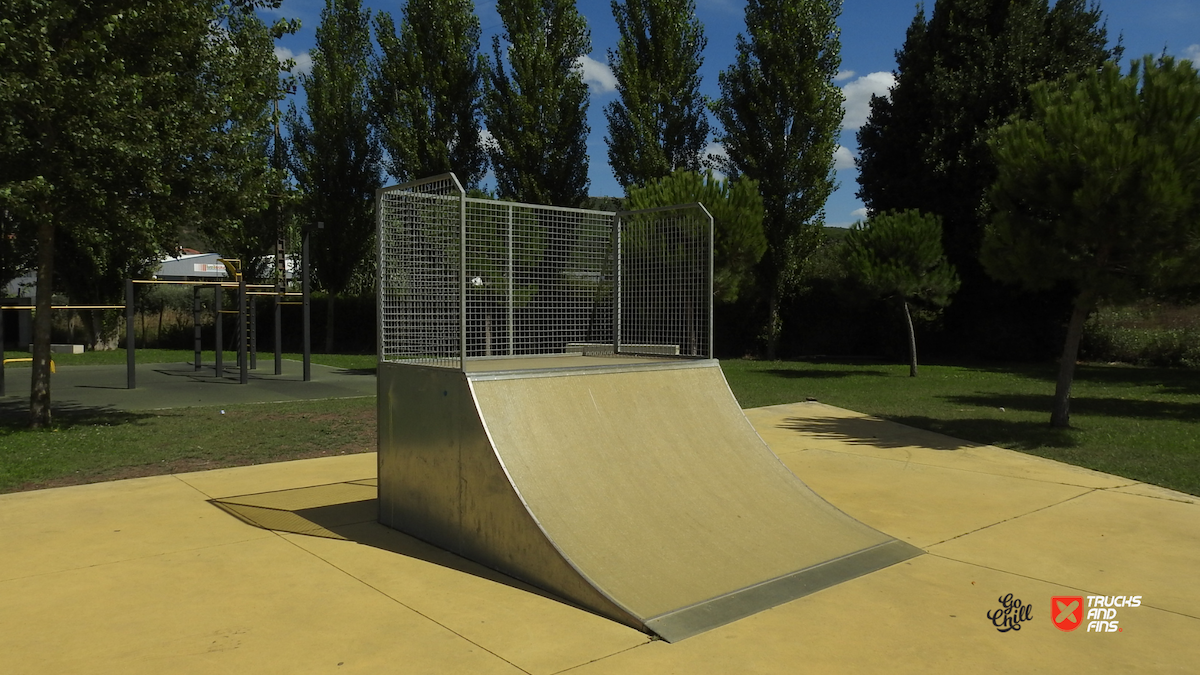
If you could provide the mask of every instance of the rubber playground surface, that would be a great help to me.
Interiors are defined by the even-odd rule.
[[[924,550],[925,554],[670,645],[561,602],[530,587],[375,523],[375,454],[341,456],[0,495],[0,673],[580,673],[828,673],[1195,672],[1200,646],[1200,499],[1138,482],[915,429],[818,403],[797,403],[746,411],[757,432],[792,471],[823,497],[856,519]],[[263,401],[308,397],[318,384],[337,396],[374,393],[374,377],[314,366],[312,383],[237,382],[182,383],[192,375],[160,372],[170,397],[139,372],[139,390],[123,392],[124,370],[106,367],[113,389],[77,392],[79,406],[156,407],[221,403],[217,391]],[[54,395],[66,399],[70,390],[61,370]]]
[[[301,361],[283,360],[281,375],[274,375],[274,359],[268,355],[258,360],[257,369],[249,370],[248,384],[240,385],[236,358],[224,360],[222,377],[217,377],[213,362],[205,363],[197,371],[191,363],[137,364],[135,372],[135,389],[127,389],[127,372],[125,366],[72,366],[60,369],[51,378],[51,393],[55,411],[143,410],[193,406],[375,396],[374,370],[358,370],[310,364],[311,381],[303,382],[303,365]],[[5,367],[5,397],[0,398],[0,410],[15,408],[27,415],[30,386],[31,368]]]

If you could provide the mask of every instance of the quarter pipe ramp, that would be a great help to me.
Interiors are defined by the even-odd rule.
[[[675,641],[920,554],[920,550],[858,522],[824,501],[791,473],[754,432],[735,401],[716,362],[564,356],[533,363],[519,359],[476,361],[464,371],[383,362],[379,371],[379,493],[381,522],[535,585],[594,612]]]

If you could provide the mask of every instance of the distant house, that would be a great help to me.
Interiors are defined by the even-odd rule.
[[[160,267],[153,276],[155,280],[170,281],[211,281],[224,280],[226,276],[225,265],[220,261],[221,253],[185,253],[177,257],[169,257],[162,259]]]

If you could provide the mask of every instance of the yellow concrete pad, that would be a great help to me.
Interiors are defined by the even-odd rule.
[[[986,565],[1001,563],[1008,571],[1058,583],[1069,584],[1097,595],[1142,595],[1142,604],[1200,618],[1200,578],[1196,574],[1200,561],[1200,505],[1111,491],[1097,491],[928,549],[945,557]]]
[[[1200,504],[1200,498],[1193,495],[1188,494],[1153,485],[1139,483],[1129,486],[1118,488],[1112,491],[1123,493],[1134,494],[1138,495],[1190,504]]]
[[[922,548],[1070,499],[1086,492],[1086,488],[917,464],[905,464],[842,452],[821,449],[783,455],[783,462],[817,493],[857,520]]]
[[[265,532],[244,526],[204,502],[202,494],[172,476],[158,476],[63,488],[0,495],[0,580],[15,579],[54,572],[268,536]]]
[[[0,672],[8,674],[135,673],[307,673],[311,672],[520,673],[515,667],[275,535],[253,541],[158,556],[43,576],[43,583],[31,584],[19,580],[0,583]]]
[[[377,472],[376,453],[371,452],[319,458],[180,474],[177,477],[212,498],[222,498],[303,487],[353,481],[375,476]]]
[[[534,675],[556,673],[649,642],[648,636],[636,630],[560,602],[527,585],[376,523],[365,523],[337,530],[352,541],[343,541],[288,535],[288,540],[449,629]]]
[[[1022,453],[962,440],[819,403],[807,402],[747,410],[746,414],[766,442],[781,457],[794,452],[815,449],[845,452],[914,464],[920,464],[1095,488],[1107,488],[1128,485],[1134,481]]]
[[[1130,609],[1120,617],[1123,633],[1060,632],[1049,621],[1050,597],[1058,595],[1080,595],[1080,591],[1011,574],[927,555],[864,576],[675,644],[651,643],[574,670],[571,675],[686,673],[690,675],[744,673],[791,675],[798,673],[1001,673],[1056,672],[1081,673],[1194,673],[1195,661],[1184,654],[1200,642],[1200,621],[1152,608]],[[1018,631],[999,633],[986,613],[1000,607],[999,597],[1009,594],[1033,606],[1032,617]]]

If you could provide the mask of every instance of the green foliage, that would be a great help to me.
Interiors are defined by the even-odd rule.
[[[220,175],[226,185],[215,194],[224,201],[223,216],[199,221],[199,229],[210,244],[227,257],[241,260],[243,273],[252,284],[273,277],[273,253],[276,240],[292,228],[298,195],[288,183],[286,150],[278,134],[280,119],[278,105],[295,81],[291,76],[279,77],[280,64],[274,53],[274,39],[298,29],[298,22],[281,21],[269,27],[253,13],[234,12],[228,18],[227,31],[220,33],[231,59],[218,75],[224,83],[223,88],[234,93],[223,110],[225,154],[237,160],[226,164]]]
[[[764,229],[769,247],[760,268],[771,298],[765,329],[768,355],[774,358],[780,332],[779,301],[791,289],[804,262],[819,243],[824,205],[833,188],[833,156],[842,115],[842,92],[833,82],[840,65],[840,32],[835,22],[841,11],[841,0],[748,0],[745,14],[746,34],[738,37],[736,62],[719,75],[722,97],[713,104],[713,112],[724,129],[716,139],[723,144],[728,158],[720,166],[728,175],[745,175],[759,182],[765,210]]]
[[[1200,368],[1200,306],[1185,308],[1164,307],[1156,303],[1142,302],[1134,305],[1099,308],[1086,322],[1080,348],[1081,359],[1085,361],[1116,362],[1142,366],[1185,368]]]
[[[878,295],[919,302],[930,308],[940,308],[948,305],[959,282],[952,266],[946,261],[941,244],[941,219],[935,215],[910,210],[878,214],[865,222],[856,223],[846,235],[846,257],[848,269],[862,283]]]
[[[589,93],[578,66],[579,59],[590,52],[590,33],[573,0],[498,0],[496,8],[504,23],[507,49],[502,49],[499,35],[493,39],[494,60],[489,63],[483,113],[493,141],[489,153],[496,178],[498,196],[523,202],[575,207],[587,197],[587,110]]]
[[[947,326],[958,342],[976,353],[1012,358],[1017,350],[1030,349],[1030,357],[1054,349],[1040,336],[1056,334],[1065,310],[1065,299],[1052,292],[1036,295],[1003,288],[984,273],[978,259],[983,230],[991,211],[985,192],[995,177],[995,166],[986,144],[989,133],[1013,115],[1029,112],[1029,85],[1095,69],[1105,60],[1119,57],[1121,47],[1109,48],[1101,9],[1087,0],[1037,0],[938,0],[929,16],[919,8],[897,57],[896,83],[887,98],[873,98],[868,122],[858,131],[860,196],[871,213],[914,208],[943,217],[943,243],[948,258],[963,279],[958,301],[947,311]]]
[[[1106,48],[1107,35],[1098,6],[1089,6],[1082,0],[1059,0],[1051,9],[1045,0],[937,0],[929,21],[921,8],[907,31],[905,44],[897,54],[896,83],[889,98],[874,97],[868,122],[859,130],[859,194],[871,212],[915,208],[940,215],[945,223],[947,252],[954,265],[975,264],[988,209],[984,193],[995,177],[994,163],[985,144],[989,133],[1014,113],[1023,114],[1029,110],[1029,85],[1094,68],[1116,54]]]
[[[376,36],[381,52],[373,63],[371,81],[372,107],[388,157],[387,171],[401,183],[453,171],[468,188],[476,187],[486,172],[486,153],[480,141],[480,121],[484,63],[479,53],[480,25],[470,0],[408,0],[402,10],[399,36],[390,13],[380,12],[375,17]]]
[[[299,78],[307,96],[305,120],[292,105],[286,117],[293,149],[292,168],[304,196],[309,228],[322,221],[324,229],[314,229],[311,244],[314,272],[322,287],[332,294],[344,294],[352,282],[356,271],[372,247],[374,228],[372,207],[375,191],[380,185],[379,165],[382,153],[373,132],[367,87],[370,54],[369,11],[362,8],[360,0],[327,0],[317,32],[311,73]]]
[[[856,223],[846,236],[845,245],[847,265],[851,275],[878,296],[898,299],[903,309],[908,329],[911,375],[917,375],[916,343],[909,306],[909,302],[917,302],[928,311],[936,312],[948,304],[960,284],[953,268],[946,260],[941,245],[942,225],[939,217],[914,210],[899,212],[886,212],[873,217],[865,223]]]
[[[616,51],[609,50],[609,61],[616,80],[619,99],[610,103],[604,112],[608,122],[608,156],[617,181],[627,190],[679,170],[698,171],[709,130],[704,98],[699,92],[700,77],[698,72],[706,42],[701,24],[695,16],[695,0],[613,0],[612,8],[620,36]]]
[[[38,269],[38,313],[34,320],[35,363],[30,413],[35,425],[49,424],[49,385],[50,295],[58,285],[78,298],[110,301],[120,294],[119,280],[145,269],[170,244],[179,224],[233,219],[261,207],[263,195],[254,185],[242,186],[240,178],[266,163],[264,156],[241,152],[255,125],[244,123],[263,110],[275,92],[243,86],[235,75],[252,71],[255,55],[240,52],[235,34],[225,32],[255,8],[279,3],[243,1],[232,6],[212,0],[202,2],[129,0],[111,1],[15,0],[6,4],[0,31],[0,207],[7,231],[22,242],[13,253],[37,256],[20,264]]]
[[[763,202],[756,181],[746,177],[732,180],[715,180],[710,171],[702,175],[691,171],[676,171],[665,177],[652,181],[643,187],[634,187],[629,190],[627,209],[636,210],[698,202],[704,205],[713,217],[714,277],[713,282],[715,298],[722,302],[736,302],[740,291],[753,282],[753,270],[765,252],[767,244],[762,228]]]
[[[1145,58],[1124,77],[1112,62],[1063,91],[1058,84],[1043,83],[1033,88],[1034,109],[1031,120],[1016,119],[996,132],[991,144],[998,167],[998,177],[989,194],[997,209],[983,249],[983,261],[991,275],[1038,289],[1062,280],[1093,292],[1096,300],[1127,301],[1159,288],[1200,281],[1200,107],[1200,78],[1190,62]]]
[[[1124,76],[1113,62],[1069,85],[1042,83],[1032,88],[1033,112],[1029,120],[1015,119],[997,131],[990,143],[999,174],[989,193],[996,210],[983,245],[982,260],[990,275],[1036,289],[1064,281],[1076,290],[1075,308],[1066,336],[1052,424],[1067,425],[1072,374],[1085,319],[1099,301],[1136,298],[1155,290],[1196,283],[1200,275],[1200,77],[1189,61],[1176,62],[1168,56],[1157,62],[1147,56]]]

